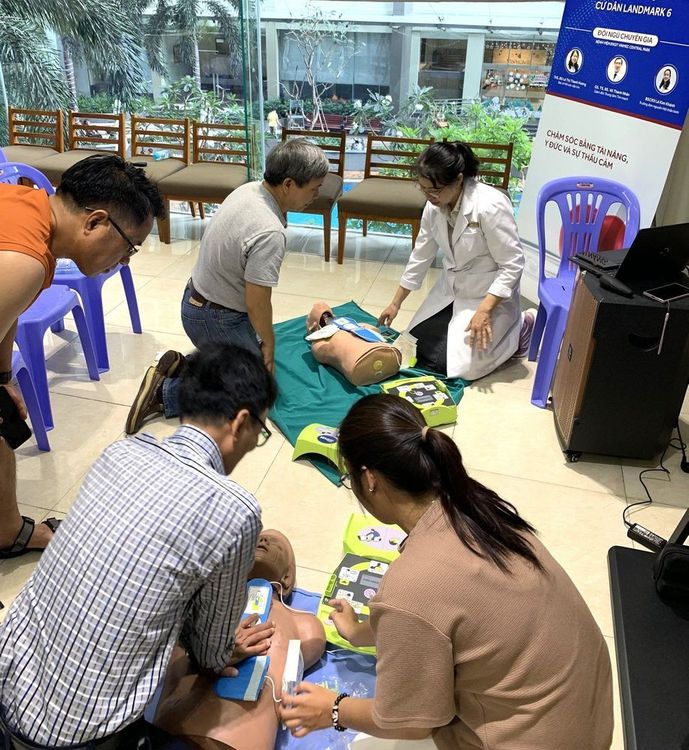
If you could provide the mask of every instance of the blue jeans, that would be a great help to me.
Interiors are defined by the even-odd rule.
[[[196,348],[200,349],[209,343],[224,343],[238,345],[253,351],[261,357],[260,341],[249,320],[248,313],[226,309],[212,309],[208,303],[201,306],[190,302],[191,290],[186,287],[181,304],[181,317],[184,330]],[[163,384],[163,403],[165,416],[169,418],[179,416],[178,398],[179,378],[166,378]]]

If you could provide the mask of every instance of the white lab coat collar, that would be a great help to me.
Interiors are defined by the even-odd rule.
[[[457,215],[454,229],[452,233],[452,250],[461,235],[470,224],[478,224],[478,212],[476,208],[475,194],[476,188],[476,182],[473,178],[465,179],[463,192],[460,197],[461,203],[460,209]]]

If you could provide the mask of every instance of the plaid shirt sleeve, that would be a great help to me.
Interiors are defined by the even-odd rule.
[[[255,551],[261,526],[259,520],[253,515],[245,519],[241,532],[234,535],[234,539],[226,553],[191,601],[181,638],[183,644],[199,667],[219,672],[227,666],[234,648],[234,635],[246,605],[246,582],[254,560]]]

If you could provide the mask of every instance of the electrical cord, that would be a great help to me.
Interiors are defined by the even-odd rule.
[[[313,615],[313,612],[305,610],[297,609],[286,604],[283,597],[283,592],[284,588],[280,581],[268,581],[272,585],[276,585],[280,587],[280,591],[278,595],[281,603],[288,609],[292,611],[297,613],[301,613]]]
[[[276,688],[275,683],[271,676],[266,675],[266,681],[270,681],[271,685],[272,694],[272,698],[275,703],[278,704],[282,703],[282,699],[276,697]]]
[[[653,499],[647,485],[644,481],[644,476],[653,473],[663,473],[669,476],[671,471],[664,465],[664,460],[668,449],[672,447],[682,452],[683,457],[680,465],[683,471],[689,471],[689,461],[687,461],[686,452],[687,445],[682,438],[679,426],[679,422],[676,423],[675,428],[678,434],[679,438],[672,438],[664,450],[659,463],[659,467],[655,468],[642,470],[639,474],[638,478],[645,492],[647,499],[626,505],[622,512],[622,518],[626,527],[630,528],[634,525],[627,518],[628,513],[633,507],[649,505],[653,503]]]
[[[679,447],[682,453],[682,459],[680,465],[680,467],[684,473],[689,473],[689,462],[686,451],[687,445],[683,440],[680,429],[678,420],[676,428],[678,435],[680,445]]]

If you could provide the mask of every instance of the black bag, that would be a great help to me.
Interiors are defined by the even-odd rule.
[[[689,605],[689,547],[683,544],[689,535],[689,510],[688,510],[664,547],[658,554],[654,563],[653,573],[657,592],[659,596],[665,603],[673,605]]]

